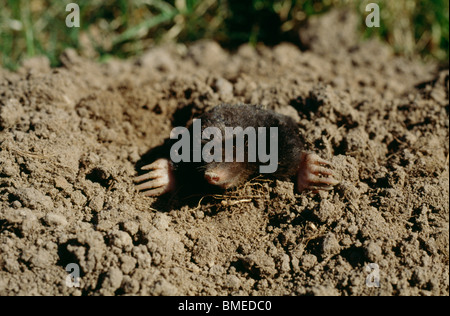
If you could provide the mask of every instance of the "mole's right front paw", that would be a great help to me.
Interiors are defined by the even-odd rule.
[[[333,177],[333,171],[330,169],[331,163],[319,157],[318,155],[309,153],[302,153],[301,160],[297,176],[297,188],[298,192],[308,189],[316,191],[319,190],[331,190],[334,186],[340,182]]]
[[[141,168],[143,170],[152,170],[135,178],[134,177],[134,182],[139,183],[136,187],[137,190],[141,191],[148,190],[142,193],[146,196],[159,196],[174,190],[175,188],[175,180],[172,168],[171,162],[166,159],[159,159],[154,162]]]

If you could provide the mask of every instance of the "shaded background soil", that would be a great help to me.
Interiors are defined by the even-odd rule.
[[[214,42],[201,41],[190,46],[165,46],[152,49],[139,58],[100,64],[81,58],[69,49],[60,57],[64,67],[50,69],[47,59],[30,59],[16,74],[0,69],[0,295],[97,295],[108,294],[161,295],[449,295],[449,171],[448,167],[449,135],[448,70],[440,70],[437,66],[395,56],[387,46],[373,41],[360,43],[352,32],[356,22],[353,16],[335,11],[311,22],[301,39],[309,48],[303,52],[289,43],[271,47],[242,45],[236,52],[227,52]],[[163,143],[173,127],[183,125],[192,118],[222,102],[259,104],[295,118],[309,149],[332,161],[340,182],[332,192],[295,194],[291,182],[253,181],[233,191],[186,200],[176,195],[165,198],[147,198],[135,191],[132,179],[136,174],[136,165],[147,151]],[[82,271],[80,288],[66,286],[66,265],[77,263]],[[380,287],[367,287],[368,263],[376,263],[379,267]]]

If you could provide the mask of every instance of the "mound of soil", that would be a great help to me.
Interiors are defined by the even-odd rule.
[[[0,71],[0,295],[100,295],[104,294],[171,295],[449,295],[449,133],[448,70],[439,70],[437,66],[395,56],[389,48],[376,41],[358,42],[356,35],[349,33],[355,27],[356,18],[336,11],[311,22],[302,33],[302,39],[309,49],[303,52],[289,43],[272,47],[244,45],[234,52],[225,51],[215,42],[201,41],[188,47],[173,45],[154,48],[139,58],[123,61],[114,60],[101,64],[84,59],[69,49],[61,57],[62,67],[51,70],[45,57],[28,60],[18,72]],[[164,143],[173,127],[182,125],[219,103],[240,103],[259,104],[294,118],[307,143],[306,148],[331,161],[341,182],[330,192],[295,194],[293,183],[278,181],[252,181],[235,190],[207,196],[149,198],[136,191],[132,180],[136,173],[136,166],[146,152]],[[71,266],[79,267],[80,287],[67,283]],[[345,29],[347,36],[338,36]]]

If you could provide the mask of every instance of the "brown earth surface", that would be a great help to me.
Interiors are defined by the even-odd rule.
[[[449,72],[431,64],[394,55],[389,47],[375,41],[359,42],[352,32],[356,23],[354,17],[333,12],[311,23],[301,34],[309,50],[303,51],[288,43],[272,47],[243,45],[234,52],[226,51],[214,42],[202,41],[189,46],[171,45],[154,48],[139,58],[122,61],[114,60],[101,64],[87,60],[68,49],[61,57],[62,67],[50,68],[45,57],[28,60],[18,72],[0,71],[0,295],[311,295],[449,295]],[[253,181],[233,191],[187,199],[174,195],[164,198],[147,198],[135,190],[133,180],[137,164],[145,153],[164,142],[173,127],[183,125],[192,118],[221,103],[259,104],[295,118],[309,150],[331,160],[340,183],[330,192],[296,194],[292,182]],[[72,262],[80,267],[80,287],[68,287],[66,266]],[[379,287],[368,286],[365,279],[379,271]],[[369,263],[374,263],[379,267],[370,273]]]

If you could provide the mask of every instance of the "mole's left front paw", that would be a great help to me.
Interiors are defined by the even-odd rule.
[[[134,177],[134,182],[139,183],[135,188],[140,191],[148,190],[142,193],[147,196],[158,196],[174,190],[175,186],[175,180],[172,168],[171,162],[166,159],[159,159],[152,163],[153,164],[146,165],[141,168],[143,170],[152,170],[135,178]]]
[[[330,169],[331,163],[319,157],[318,155],[309,153],[302,153],[300,164],[297,176],[297,187],[298,193],[306,189],[317,190],[331,190],[333,186],[339,183],[333,176],[333,171]]]

